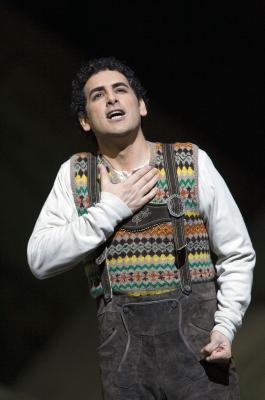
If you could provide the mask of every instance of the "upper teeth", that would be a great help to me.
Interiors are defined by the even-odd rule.
[[[120,116],[124,115],[123,114],[123,112],[121,111],[113,111],[108,114],[108,118],[112,118]]]

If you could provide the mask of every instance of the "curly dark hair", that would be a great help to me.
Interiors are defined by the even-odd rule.
[[[86,83],[89,78],[93,75],[101,71],[108,70],[112,70],[117,71],[123,74],[127,79],[136,96],[140,100],[142,98],[147,106],[148,100],[146,95],[146,91],[137,77],[134,71],[125,63],[120,61],[114,57],[103,57],[99,58],[95,58],[83,63],[80,69],[75,78],[72,82],[72,96],[71,109],[75,116],[76,116],[77,120],[81,117],[86,117],[86,98],[83,90]]]

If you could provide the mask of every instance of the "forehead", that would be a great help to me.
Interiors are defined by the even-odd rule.
[[[114,84],[118,82],[122,82],[130,86],[126,77],[121,73],[117,71],[108,70],[104,70],[97,73],[91,76],[86,83],[84,88],[87,93],[88,93],[93,89],[97,87],[104,87],[111,86]]]

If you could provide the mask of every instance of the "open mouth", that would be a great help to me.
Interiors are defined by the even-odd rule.
[[[107,118],[111,120],[117,120],[122,118],[125,114],[126,113],[122,110],[113,110],[107,113]]]

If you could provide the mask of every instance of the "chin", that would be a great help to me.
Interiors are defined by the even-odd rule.
[[[113,137],[123,137],[130,136],[132,133],[132,131],[128,131],[120,130],[122,131],[118,131],[106,133],[106,136]]]

